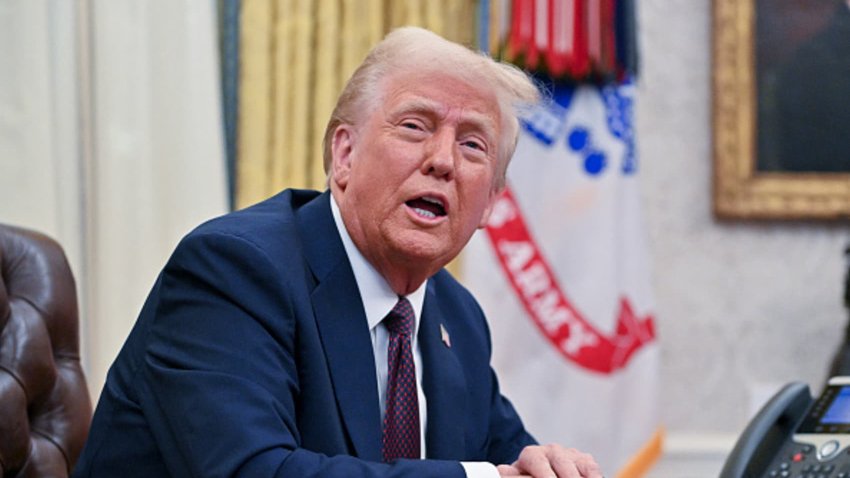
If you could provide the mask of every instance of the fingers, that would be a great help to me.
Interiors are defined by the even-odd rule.
[[[565,448],[559,445],[547,445],[549,459],[558,477],[564,476],[573,477],[571,476],[590,478],[601,478],[601,474],[600,469],[594,458],[589,454],[581,452],[573,448]],[[562,476],[562,473],[572,473],[574,472],[578,474],[573,475],[567,474]]]
[[[497,469],[501,477],[502,476],[520,476],[522,473],[515,467],[511,465],[497,465]]]
[[[530,475],[523,474],[520,470],[515,467],[511,465],[500,465],[496,467],[501,477],[522,478],[531,478]]]
[[[526,473],[536,478],[554,478],[557,476],[550,463],[546,448],[542,446],[528,446],[523,449],[514,465],[517,469]],[[579,478],[576,470],[571,474],[564,474],[562,478]]]
[[[568,448],[555,444],[543,446],[530,446],[523,449],[517,461],[513,464],[512,468],[536,478],[602,478],[599,466],[591,455],[579,451],[573,448]]]
[[[549,445],[549,457],[553,467],[558,477],[565,477],[602,478],[600,469],[594,458],[590,454],[584,453],[572,448],[565,448],[559,445]],[[575,473],[574,475],[568,473]]]

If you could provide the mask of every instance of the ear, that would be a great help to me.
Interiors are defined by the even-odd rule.
[[[351,171],[355,138],[355,133],[352,126],[347,124],[340,124],[335,130],[332,139],[331,151],[332,157],[331,173],[332,175],[331,181],[337,185],[340,189],[344,190],[347,186]]]
[[[489,221],[489,218],[492,212],[494,205],[504,189],[504,187],[494,187],[490,189],[490,193],[486,207],[482,214],[481,220],[480,220],[478,225],[478,229],[482,229],[486,227]]]

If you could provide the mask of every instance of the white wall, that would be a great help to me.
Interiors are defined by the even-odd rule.
[[[847,224],[768,222],[720,223],[711,216],[711,0],[642,0],[638,2],[642,62],[636,115],[645,207],[654,265],[658,331],[662,347],[662,417],[671,434],[714,433],[735,435],[742,430],[754,408],[782,383],[797,380],[808,382],[817,392],[825,379],[830,359],[842,336],[848,317],[841,304],[845,269],[843,250],[850,240]]]

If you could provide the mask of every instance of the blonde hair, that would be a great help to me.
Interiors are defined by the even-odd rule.
[[[500,190],[504,185],[506,169],[516,147],[519,129],[517,116],[519,107],[536,102],[539,98],[538,89],[528,75],[513,65],[499,62],[456,43],[449,41],[430,31],[416,27],[402,27],[391,32],[373,48],[346,84],[339,98],[325,130],[323,145],[324,170],[329,173],[332,161],[331,142],[336,129],[343,124],[357,125],[358,121],[372,113],[381,101],[383,80],[398,71],[434,70],[453,75],[467,83],[491,90],[499,103],[502,136],[498,150],[500,167],[497,173],[495,186]]]

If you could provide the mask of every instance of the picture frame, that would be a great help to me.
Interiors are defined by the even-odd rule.
[[[824,1],[822,9],[772,11],[777,8],[789,9],[811,7],[811,3],[789,0],[714,0],[712,49],[713,63],[712,93],[713,97],[713,210],[718,219],[837,220],[850,217],[850,168],[843,164],[832,164],[801,171],[798,166],[787,167],[775,159],[781,157],[777,144],[794,135],[784,134],[775,124],[807,124],[775,117],[782,108],[776,106],[778,94],[768,98],[764,93],[781,82],[766,83],[770,78],[781,77],[778,71],[795,61],[792,52],[800,50],[804,42],[814,37],[818,28],[824,28],[830,14]],[[775,38],[759,38],[758,35],[768,35],[770,14],[783,23],[784,34]],[[787,34],[789,24],[805,16],[805,23],[792,34]],[[824,127],[829,128],[833,120],[826,117]],[[771,41],[785,41],[786,45],[777,45]]]

